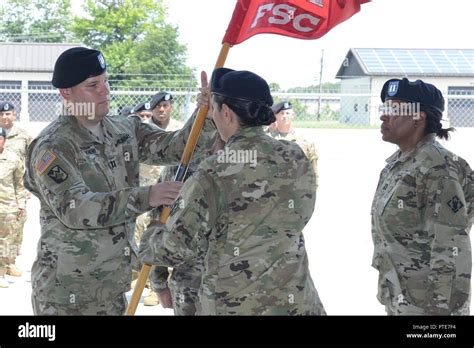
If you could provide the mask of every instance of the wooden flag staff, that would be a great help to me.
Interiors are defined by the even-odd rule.
[[[187,170],[187,168],[196,145],[202,128],[204,124],[208,111],[208,106],[204,107],[200,107],[198,114],[194,122],[183,153],[174,181],[183,181]],[[134,315],[135,313],[140,299],[151,270],[151,264],[144,264],[141,270],[125,315]],[[231,46],[229,43],[224,42],[222,46],[214,68],[223,67]],[[160,215],[159,222],[165,224],[170,214],[171,210],[169,206],[165,206]]]

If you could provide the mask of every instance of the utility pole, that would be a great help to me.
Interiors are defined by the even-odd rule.
[[[323,65],[324,51],[324,49],[321,49],[320,71],[319,78],[319,94],[318,103],[317,120],[320,121],[321,107],[321,102],[322,84]]]

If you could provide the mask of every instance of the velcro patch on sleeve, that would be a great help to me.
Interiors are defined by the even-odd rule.
[[[67,180],[68,176],[68,175],[60,166],[56,165],[49,171],[47,175],[55,182],[58,184],[59,184]]]
[[[57,157],[55,154],[48,150],[43,154],[43,155],[36,165],[36,169],[39,174],[43,174],[54,161]]]

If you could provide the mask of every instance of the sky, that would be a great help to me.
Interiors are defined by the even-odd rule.
[[[321,51],[324,50],[323,81],[336,81],[335,76],[345,56],[350,48],[466,48],[474,49],[474,0],[375,0],[362,6],[361,11],[345,22],[339,25],[319,40],[300,40],[272,34],[259,34],[231,48],[225,66],[232,69],[252,71],[260,75],[270,83],[275,81],[283,88],[306,86],[319,83]],[[188,64],[199,72],[203,70],[211,73],[221,47],[221,43],[234,9],[236,0],[163,0],[168,8],[168,21],[179,26],[180,41],[188,46]]]

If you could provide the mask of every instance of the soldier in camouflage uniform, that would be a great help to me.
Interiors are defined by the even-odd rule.
[[[3,153],[5,144],[6,133],[4,129],[0,127],[0,154]]]
[[[273,102],[268,85],[265,80],[250,72],[221,68],[214,71],[211,84],[213,94],[211,107],[214,121],[221,137],[226,143],[225,148],[201,163],[197,171],[185,184],[166,225],[152,227],[146,231],[142,239],[140,254],[144,262],[178,268],[192,266],[202,268],[202,279],[198,292],[197,315],[319,315],[325,313],[310,275],[302,231],[312,214],[315,202],[315,174],[308,160],[298,145],[288,141],[278,141],[266,135],[262,127],[275,121],[275,117],[270,107]],[[173,300],[185,299],[186,294],[178,294]]]
[[[32,297],[34,313],[46,315],[119,315],[124,313],[127,303],[124,295],[130,289],[132,265],[137,250],[133,234],[136,216],[160,205],[172,203],[182,187],[181,183],[162,183],[151,186],[139,186],[139,161],[159,165],[173,165],[179,161],[189,134],[193,119],[179,132],[168,132],[141,122],[138,117],[107,117],[109,106],[109,88],[105,60],[99,51],[76,46],[62,53],[55,64],[52,85],[57,87],[64,100],[69,115],[61,116],[42,131],[29,147],[24,185],[40,199],[41,234],[38,246],[38,254],[32,269]],[[216,134],[211,120],[206,120],[201,137],[205,139]],[[203,151],[201,140],[197,146],[198,152]]]
[[[437,88],[420,80],[411,83],[405,78],[401,80],[395,79],[387,81],[383,87],[381,95],[384,106],[381,129],[384,140],[398,145],[400,149],[387,159],[387,166],[382,171],[372,206],[372,234],[375,247],[373,265],[379,272],[379,283],[378,300],[385,305],[388,315],[469,315],[472,259],[469,234],[473,219],[474,191],[473,173],[466,161],[447,150],[435,140],[436,136],[447,139],[451,128],[443,129],[440,121],[444,107],[444,98]]]
[[[134,115],[139,116],[142,121],[142,122],[146,123],[150,123],[150,122],[152,115],[151,107],[149,102],[141,102],[135,106],[130,110],[130,114],[128,116]]]
[[[317,152],[315,148],[314,143],[307,140],[301,136],[297,135],[292,126],[292,122],[295,116],[295,113],[291,103],[287,101],[282,101],[272,106],[272,110],[274,111],[276,117],[276,121],[268,127],[267,132],[274,138],[278,140],[285,140],[295,142],[300,146],[307,157],[316,175],[316,188],[318,184],[317,164],[318,158]]]
[[[25,160],[27,149],[32,139],[30,135],[24,130],[16,125],[16,112],[14,104],[10,102],[0,102],[0,126],[6,131],[6,140],[8,143],[8,149],[16,153],[22,162]],[[8,241],[12,249],[16,249],[19,255],[23,238],[23,230],[27,217],[26,206],[22,205],[22,207],[19,211],[15,224],[12,226],[13,232],[9,234]],[[21,276],[22,272],[16,265],[16,257],[12,255],[11,262],[7,268],[7,274],[14,276]]]
[[[14,263],[19,251],[19,245],[15,244],[15,239],[11,236],[16,233],[18,228],[22,221],[21,217],[26,208],[26,191],[23,185],[24,163],[23,159],[19,157],[16,151],[10,149],[10,143],[5,139],[7,136],[3,128],[0,128],[0,223],[0,288],[4,288],[8,287],[8,283],[5,278],[5,274],[11,274],[8,271],[10,266]]]

